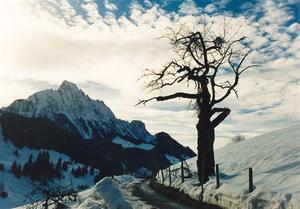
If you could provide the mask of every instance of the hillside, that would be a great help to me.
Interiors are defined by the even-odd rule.
[[[215,203],[227,208],[246,209],[251,208],[255,209],[266,208],[270,209],[287,208],[291,209],[300,208],[300,140],[300,124],[288,128],[272,132],[237,143],[228,145],[220,149],[215,151],[216,161],[220,167],[220,175],[221,187],[216,189],[215,178],[212,178],[205,186],[204,200],[211,203]],[[180,179],[173,180],[172,186],[182,189],[192,197],[196,199],[200,197],[201,188],[195,185],[197,182],[195,174],[192,178],[181,184]],[[248,192],[248,168],[253,167],[255,190],[251,193]],[[192,170],[196,171],[196,157],[187,161]],[[165,184],[169,184],[166,180]]]

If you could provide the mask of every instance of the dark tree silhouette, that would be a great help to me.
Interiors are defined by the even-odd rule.
[[[29,203],[27,207],[25,207],[29,209],[42,208],[46,209],[51,208],[69,208],[63,204],[66,202],[69,201],[76,201],[78,194],[78,192],[74,189],[72,185],[61,185],[53,183],[44,185],[45,184],[37,184],[33,182],[29,182],[31,187],[31,192],[25,196],[25,202]]]
[[[11,171],[14,175],[16,178],[21,178],[22,173],[22,169],[20,164],[19,164],[15,161],[14,161],[11,167]]]
[[[3,182],[0,182],[0,198],[5,198],[9,195],[8,194],[6,190],[5,186]]]
[[[215,164],[213,146],[215,138],[215,129],[230,113],[230,108],[217,106],[228,97],[233,91],[238,98],[236,87],[238,85],[241,74],[256,65],[245,65],[245,61],[250,52],[245,37],[236,38],[237,32],[228,37],[229,33],[224,25],[224,31],[216,36],[210,27],[206,27],[201,31],[193,32],[186,27],[182,27],[177,31],[170,29],[171,33],[167,35],[173,50],[175,52],[175,56],[168,64],[158,71],[147,69],[142,77],[147,79],[145,88],[150,90],[150,92],[171,87],[169,90],[180,89],[185,91],[179,91],[169,95],[157,96],[144,100],[140,100],[137,105],[144,104],[152,100],[163,101],[179,98],[189,99],[194,102],[197,112],[198,122],[196,126],[198,135],[197,145],[198,157],[197,161],[198,173],[198,178],[201,183],[205,183],[209,180],[209,176],[215,175],[214,168]],[[222,74],[225,75],[222,80]]]
[[[4,169],[4,164],[2,163],[0,163],[0,172],[3,171],[4,171],[5,167]]]

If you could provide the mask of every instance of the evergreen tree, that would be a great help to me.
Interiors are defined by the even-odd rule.
[[[31,173],[33,172],[33,164],[32,159],[33,157],[31,153],[26,163],[24,164],[23,169],[23,176],[27,176]]]
[[[68,171],[68,164],[65,160],[62,165],[62,168],[65,172]]]
[[[85,166],[82,168],[82,173],[84,177],[88,172],[88,168],[89,167]]]
[[[4,171],[4,164],[2,163],[0,163],[0,172],[3,171]]]
[[[62,167],[61,158],[60,158],[57,163],[54,170],[54,176],[59,179],[61,178],[62,174]]]
[[[14,175],[16,178],[20,178],[22,174],[22,169],[20,164],[19,164],[15,161],[14,161],[11,167],[11,171]]]
[[[75,173],[74,166],[71,171],[71,174],[74,175]]]
[[[92,167],[94,166],[90,167],[89,172],[90,175],[94,175],[94,167]]]
[[[86,166],[80,167],[79,165],[75,170],[73,175],[75,176],[73,177],[79,178],[77,177],[85,176],[88,172],[88,170]]]
[[[10,169],[13,174],[15,174],[17,171],[17,163],[18,162],[14,161],[11,167],[11,169]]]
[[[0,197],[5,198],[9,195],[8,194],[5,188],[5,186],[3,182],[0,182]]]
[[[30,179],[34,181],[39,181],[45,184],[48,180],[53,178],[54,177],[59,177],[59,171],[57,172],[54,165],[53,164],[50,160],[49,153],[44,151],[43,152],[39,152],[39,153],[35,161],[32,161],[32,157],[31,156],[26,164],[26,167],[24,164],[25,172],[23,169],[23,174],[24,172],[28,174],[29,174]],[[29,167],[29,172],[28,170]]]
[[[56,168],[57,168],[61,169],[62,167],[62,161],[61,157],[60,157],[57,162],[56,164]]]
[[[17,149],[15,149],[14,154],[18,159],[20,156],[20,155]]]
[[[21,178],[22,174],[22,168],[20,164],[17,164],[17,167],[15,175],[16,178]]]
[[[102,175],[99,174],[101,173],[97,173],[94,178],[94,183],[96,183],[102,179]]]

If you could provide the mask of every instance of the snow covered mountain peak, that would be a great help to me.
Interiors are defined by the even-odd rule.
[[[72,102],[74,102],[74,100],[82,99],[83,98],[88,97],[82,90],[78,88],[76,84],[65,80],[62,83],[57,90],[61,95],[64,95],[66,101],[67,99],[70,100]]]
[[[82,90],[78,88],[76,84],[65,80],[65,82],[64,80],[60,86],[57,91],[61,93],[61,94],[65,94],[73,97],[70,98],[73,98],[77,96],[81,97],[85,97],[88,95],[85,95],[85,94]]]
[[[57,90],[48,89],[38,92],[25,99],[17,100],[8,107],[3,109],[5,112],[14,113],[27,117],[33,117],[35,118],[40,117],[49,119],[66,130],[78,133],[81,137],[86,139],[97,138],[105,138],[117,135],[124,137],[130,138],[137,141],[140,140],[148,142],[152,142],[156,139],[145,128],[145,124],[140,121],[134,121],[130,123],[129,122],[117,119],[112,111],[107,107],[103,101],[92,99],[87,95],[73,83],[68,81],[64,81]]]
[[[60,86],[59,89],[64,89],[75,90],[79,90],[79,89],[75,83],[70,82],[66,80],[64,80]]]

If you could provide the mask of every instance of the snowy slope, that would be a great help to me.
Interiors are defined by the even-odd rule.
[[[19,157],[18,157],[13,153],[17,149],[8,139],[6,143],[3,138],[2,131],[0,125],[0,163],[3,163],[5,170],[0,172],[0,182],[4,183],[4,185],[8,194],[7,198],[0,198],[0,209],[8,209],[22,205],[27,204],[25,196],[32,190],[31,185],[28,178],[21,177],[20,179],[15,178],[13,174],[9,171],[12,164],[15,160],[22,165],[27,161],[30,154],[32,154],[34,159],[36,158],[40,150],[26,148],[18,149]],[[64,178],[60,180],[55,180],[55,184],[56,183],[63,185],[68,185],[71,181],[75,188],[80,185],[93,185],[94,176],[88,174],[84,177],[76,178],[71,174],[71,169],[76,167],[84,165],[77,163],[73,163],[69,165],[68,172],[63,173]],[[55,163],[60,158],[65,162],[71,159],[67,156],[52,150],[46,150],[50,156],[50,160]]]
[[[287,208],[291,209],[300,208],[300,124],[288,128],[276,131],[252,138],[239,143],[228,145],[220,149],[215,151],[216,161],[220,166],[221,177],[221,188],[215,189],[215,178],[211,179],[205,186],[205,191],[204,200],[208,202],[215,203],[228,208],[246,209],[251,208],[255,209],[264,208],[268,209]],[[196,199],[200,197],[201,188],[198,186],[193,186],[197,183],[196,176],[181,184],[179,179],[172,183],[173,186],[182,189],[192,197]],[[248,168],[253,167],[255,190],[251,193],[248,192]],[[196,158],[188,160],[188,163],[193,170],[196,171]]]
[[[136,148],[144,150],[152,150],[154,147],[154,145],[146,143],[142,143],[138,145],[132,143],[126,140],[119,137],[115,137],[112,141],[112,143],[118,144],[119,145],[124,148]]]
[[[131,138],[133,140],[149,142],[155,142],[155,137],[150,134],[146,129],[144,123],[140,121],[127,122],[116,118],[112,111],[105,105],[103,101],[92,99],[87,95],[73,83],[66,81],[65,80],[57,90],[50,89],[41,91],[34,94],[25,100],[21,99],[14,102],[9,106],[2,109],[5,112],[15,113],[26,117],[33,118],[41,117],[49,119],[54,122],[59,126],[67,130],[77,132],[81,137],[86,139],[97,138],[104,138],[115,134]]]

